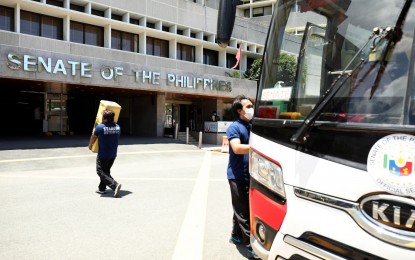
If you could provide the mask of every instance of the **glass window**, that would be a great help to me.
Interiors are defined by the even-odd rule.
[[[112,30],[111,37],[111,48],[114,49],[123,50],[127,51],[134,52],[134,49],[135,35],[130,33],[114,30]]]
[[[219,66],[218,65],[218,52],[216,51],[211,50],[207,49],[204,49],[203,52],[203,63],[207,65]]]
[[[73,4],[71,2],[70,7],[70,9],[73,10],[81,12],[84,12],[85,8],[84,10],[84,6]]]
[[[84,37],[85,41],[84,43],[88,45],[99,46],[103,47],[103,28],[96,26],[85,24],[84,27]]]
[[[83,45],[84,41],[83,24],[81,23],[71,21],[70,38],[70,40],[71,42],[82,43]]]
[[[122,16],[121,15],[111,14],[111,19],[115,20],[122,21]]]
[[[91,9],[91,14],[94,15],[98,16],[105,17],[105,12],[100,10],[95,9]]]
[[[194,62],[195,62],[195,48],[196,47],[188,45],[179,43],[177,45],[177,57],[175,57],[179,60]]]
[[[397,38],[386,36],[387,30],[378,35],[373,33],[374,28],[395,24],[401,12],[402,6],[398,6],[391,2],[387,2],[388,16],[375,16],[377,8],[385,8],[376,0],[346,2],[340,1],[332,6],[330,1],[322,1],[315,5],[311,5],[306,1],[302,2],[301,9],[304,13],[296,13],[287,17],[289,5],[280,5],[271,25],[264,60],[258,98],[258,118],[303,119],[318,105],[324,104],[317,120],[333,122],[341,124],[389,124],[393,126],[415,124],[415,114],[414,109],[415,91],[413,87],[413,78],[409,77],[411,60],[413,56],[415,15],[410,10],[404,21],[401,32],[396,31]],[[373,15],[360,16],[361,11],[367,6],[372,6]],[[290,52],[278,52],[278,46],[290,42]],[[305,28],[303,35],[294,35],[295,28]],[[330,96],[325,94],[332,86],[339,89],[335,92],[331,92]],[[323,97],[329,98],[320,104]]]
[[[55,39],[63,39],[63,20],[47,16],[43,16],[41,20],[42,20],[41,27],[42,36],[45,37]]]
[[[21,11],[21,23],[20,21],[21,29],[21,33],[23,33],[32,35],[45,37],[49,38],[63,40],[63,20],[59,18],[33,13],[25,11]]]
[[[272,6],[267,6],[269,7],[264,7],[264,15],[272,15]]]
[[[0,7],[0,30],[13,31],[14,31],[14,9],[1,6]]]
[[[111,47],[112,49],[116,49],[121,50],[122,48],[122,37],[121,39],[122,31],[112,30],[111,35]]]
[[[129,52],[134,52],[134,49],[135,35],[130,33],[126,33],[124,32],[122,36],[122,50],[131,51]]]
[[[71,21],[71,42],[74,42],[86,44],[90,45],[103,47],[104,45],[104,38],[103,40],[104,31],[102,27]]]
[[[264,8],[262,7],[258,8],[253,8],[252,11],[252,16],[255,17],[263,16],[264,14]]]
[[[235,65],[237,61],[236,59],[236,55],[232,54],[226,54],[226,68],[233,68]]]
[[[63,7],[63,1],[61,0],[46,0],[46,3],[50,5],[58,6],[59,7]]]
[[[147,54],[150,55],[169,58],[169,42],[166,40],[156,39],[158,38],[147,37],[146,41],[147,43]]]
[[[33,35],[40,36],[40,15],[34,13],[23,11],[22,10],[20,15],[21,17],[20,25],[21,27],[20,29],[21,33]]]
[[[139,20],[138,19],[130,18],[130,23],[132,24],[139,25]]]

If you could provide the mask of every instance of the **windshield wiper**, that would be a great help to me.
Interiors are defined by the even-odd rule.
[[[407,0],[404,5],[400,14],[398,18],[394,30],[390,29],[387,35],[388,40],[387,45],[383,50],[380,62],[380,66],[370,93],[370,99],[372,98],[379,85],[379,83],[382,77],[388,62],[387,58],[393,50],[396,45],[396,43],[400,41],[402,37],[402,27],[410,7],[412,3],[412,0]]]
[[[319,102],[316,104],[314,109],[310,113],[307,117],[302,123],[296,132],[291,138],[291,142],[302,144],[306,143],[308,136],[308,132],[312,125],[316,120],[317,118],[325,108],[330,100],[331,100],[353,73],[355,71],[363,64],[368,57],[371,52],[367,54],[365,59],[361,59],[355,68],[351,70],[348,69],[355,61],[357,57],[361,54],[366,47],[369,42],[373,39],[373,46],[371,46],[372,51],[373,50],[380,46],[383,41],[386,37],[387,33],[386,29],[377,27],[373,29],[373,33],[369,37],[367,41],[359,50],[341,72],[335,74],[340,74],[326,91],[323,95]]]
[[[374,49],[386,40],[387,41],[386,46],[383,50],[381,60],[381,66],[378,72],[373,86],[372,86],[370,99],[376,90],[383,73],[387,64],[386,58],[390,48],[394,46],[402,37],[402,27],[413,0],[406,0],[394,28],[389,27],[385,28],[374,28],[373,32],[366,43],[364,45],[356,54],[347,65],[341,74],[324,94],[321,100],[317,103],[315,107],[299,127],[295,134],[291,137],[291,141],[298,144],[303,144],[307,142],[308,134],[311,127],[328,103],[341,88],[354,71],[363,64],[363,60],[350,72],[347,73],[347,77],[344,77],[345,73],[348,68],[369,42],[374,38],[373,40],[375,44],[370,48]],[[378,37],[380,39],[375,43],[375,42]],[[367,56],[371,53],[369,52]]]

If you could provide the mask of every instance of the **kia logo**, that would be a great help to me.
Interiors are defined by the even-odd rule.
[[[369,196],[362,200],[360,207],[366,218],[385,229],[404,235],[415,236],[415,200],[413,199],[390,195],[375,195],[373,196]]]

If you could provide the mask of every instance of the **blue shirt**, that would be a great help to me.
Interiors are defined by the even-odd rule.
[[[227,178],[230,179],[244,180],[249,181],[249,154],[235,154],[232,149],[231,145],[229,145],[229,158],[227,172]],[[239,119],[232,123],[228,128],[226,132],[227,137],[229,142],[235,138],[239,138],[242,145],[243,144],[249,144],[249,139],[251,127],[251,124],[241,119]]]
[[[121,130],[119,125],[115,123],[110,123],[106,122],[96,126],[94,133],[95,136],[98,136],[98,158],[103,158],[107,159],[114,158],[117,156],[118,141],[121,133]]]

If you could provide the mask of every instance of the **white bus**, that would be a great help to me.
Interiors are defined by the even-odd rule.
[[[411,0],[277,0],[274,10],[267,38],[255,107],[255,115],[250,140],[250,171],[251,245],[261,259],[415,259],[415,40],[415,3]],[[218,43],[226,45],[232,29],[236,2],[222,0],[219,11],[218,30]],[[294,60],[294,70],[290,60]]]

